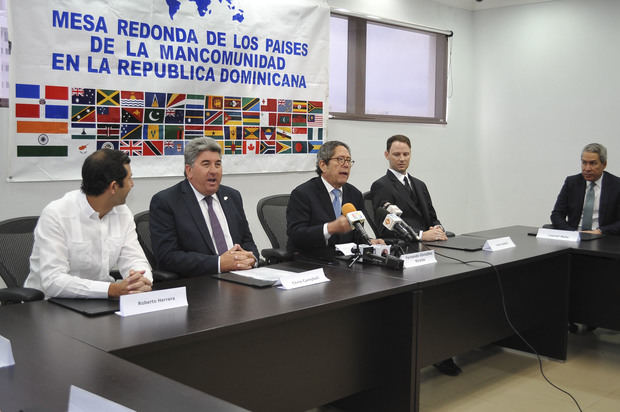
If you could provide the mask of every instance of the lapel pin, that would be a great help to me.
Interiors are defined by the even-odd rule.
[[[224,199],[225,201],[228,200],[228,196],[224,196]]]

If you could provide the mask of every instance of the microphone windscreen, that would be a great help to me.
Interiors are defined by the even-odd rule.
[[[342,212],[345,216],[346,215],[357,210],[353,204],[351,203],[346,203],[342,205]]]

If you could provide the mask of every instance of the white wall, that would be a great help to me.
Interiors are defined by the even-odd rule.
[[[475,133],[472,141],[478,155],[472,161],[483,175],[480,226],[491,227],[512,224],[539,225],[549,221],[549,215],[565,176],[580,172],[580,151],[589,142],[599,142],[607,146],[609,157],[607,170],[615,174],[620,173],[620,145],[618,120],[620,116],[619,79],[620,55],[617,42],[620,37],[620,2],[613,0],[557,0],[544,3],[474,12],[474,71]]]
[[[449,98],[448,125],[442,126],[329,120],[329,139],[339,139],[351,144],[356,163],[350,181],[363,191],[368,190],[372,181],[385,173],[386,163],[383,157],[385,138],[397,132],[413,137],[413,173],[427,183],[440,218],[446,227],[458,233],[512,224],[538,225],[546,222],[564,177],[579,171],[579,151],[586,142],[597,141],[607,145],[611,158],[608,170],[620,173],[620,141],[617,137],[620,100],[617,95],[619,81],[614,69],[620,67],[616,41],[619,37],[620,2],[613,0],[557,0],[545,3],[473,12],[447,7],[431,0],[386,0],[382,1],[328,0],[331,6],[398,20],[453,30],[451,69],[452,90]],[[61,182],[7,183],[7,140],[5,131],[0,139],[0,219],[39,213],[48,202],[79,186],[79,181]],[[256,202],[265,195],[290,192],[295,186],[313,176],[312,172],[250,175],[225,175],[223,182],[240,190],[244,197],[245,210],[259,249],[270,246],[256,216]],[[178,178],[137,179],[127,204],[135,213],[147,209],[151,196],[158,191],[177,182]],[[2,108],[0,115],[2,130],[7,130],[8,111]]]

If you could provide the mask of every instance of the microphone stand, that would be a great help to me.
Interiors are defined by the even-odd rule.
[[[357,244],[355,248],[352,248],[352,252],[355,254],[349,259],[349,262],[347,266],[350,268],[361,258],[362,258],[362,253],[361,253],[359,248],[359,244]]]

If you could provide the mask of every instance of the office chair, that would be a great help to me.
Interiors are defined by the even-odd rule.
[[[373,207],[372,196],[371,191],[367,191],[363,193],[364,205],[365,210],[367,214],[366,219],[373,231],[375,238],[379,236],[378,226],[381,222],[375,222],[375,211]]]
[[[29,273],[29,260],[32,250],[34,241],[34,237],[33,233],[38,220],[38,216],[30,216],[10,219],[0,222],[0,276],[8,287],[0,290],[0,303],[3,305],[11,303],[19,303],[44,299],[44,293],[36,289],[22,287]]]
[[[268,264],[276,263],[293,259],[293,253],[287,250],[287,237],[286,211],[290,195],[288,194],[282,194],[280,195],[273,195],[260,199],[257,205],[257,214],[260,222],[271,243],[272,248],[262,249],[261,253],[266,260]]]
[[[153,280],[157,282],[177,279],[180,277],[177,273],[156,269],[157,263],[153,253],[150,230],[150,213],[148,210],[139,213],[134,216],[134,220],[136,227],[136,231],[139,242],[150,265],[151,265],[153,276]]]

